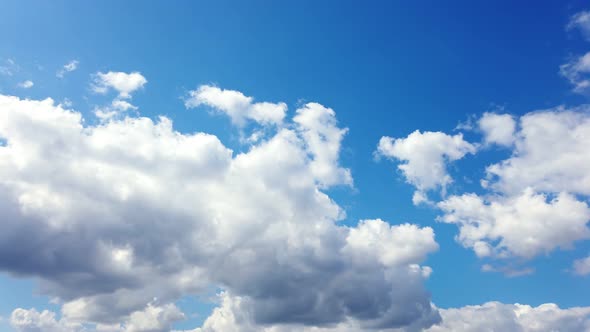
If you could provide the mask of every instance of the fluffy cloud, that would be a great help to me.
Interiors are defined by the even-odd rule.
[[[185,101],[186,108],[194,108],[203,105],[211,107],[227,115],[235,125],[241,126],[245,125],[246,120],[252,120],[262,124],[279,124],[283,121],[288,106],[284,103],[254,102],[254,98],[246,96],[239,91],[222,89],[214,86],[206,85],[202,85],[197,89],[189,92],[189,96]]]
[[[64,65],[56,74],[57,77],[59,78],[63,78],[66,73],[75,71],[78,67],[79,61],[77,60],[72,60]]]
[[[95,126],[85,126],[81,115],[49,100],[23,100],[16,97],[0,96],[0,135],[7,143],[0,147],[0,207],[3,217],[3,230],[0,234],[0,270],[38,279],[40,290],[61,304],[61,321],[100,323],[103,330],[119,327],[163,331],[183,314],[168,305],[183,296],[200,293],[217,286],[241,302],[240,308],[255,325],[306,327],[336,326],[353,320],[363,328],[428,327],[440,318],[423,283],[432,270],[419,264],[437,247],[432,229],[408,225],[392,226],[380,220],[368,220],[352,228],[337,224],[345,213],[322,189],[351,182],[348,171],[339,166],[338,155],[345,129],[338,128],[333,110],[311,102],[297,110],[292,124],[278,129],[276,134],[240,153],[234,153],[212,135],[201,133],[185,134],[175,131],[169,118],[154,120],[141,117],[116,118]],[[148,305],[157,299],[160,310]],[[129,94],[127,87],[118,91]]]
[[[450,197],[437,204],[444,214],[438,219],[444,222],[457,224],[460,230],[457,239],[464,247],[472,248],[479,257],[511,258],[516,257],[528,259],[543,253],[547,253],[557,248],[571,249],[576,241],[590,239],[590,230],[587,225],[590,220],[590,211],[587,201],[590,191],[590,170],[579,166],[590,164],[590,136],[590,114],[587,106],[568,110],[562,107],[529,113],[518,119],[519,130],[513,133],[514,121],[510,116],[485,113],[479,121],[484,133],[484,140],[513,146],[512,156],[486,168],[486,177],[481,184],[491,192],[485,196],[466,194]],[[504,267],[495,270],[513,271]],[[498,128],[506,132],[494,132]]]
[[[587,256],[587,257],[575,260],[573,264],[573,270],[574,274],[583,276],[588,275],[590,274],[590,256]]]
[[[26,80],[18,84],[18,87],[25,89],[28,89],[34,86],[34,82],[30,80]]]
[[[13,311],[10,318],[10,325],[19,332],[75,332],[83,330],[81,324],[73,323],[69,323],[64,320],[57,320],[55,317],[55,313],[47,310],[40,312],[34,309],[26,310],[27,309],[18,308]]]
[[[590,114],[588,106],[583,106],[578,108],[569,110],[561,108],[529,113],[520,118],[520,128],[512,157],[487,167],[488,179],[492,188],[497,191],[509,194],[517,194],[528,187],[538,191],[558,193],[563,191],[583,195],[590,195],[590,169],[580,165],[590,165],[590,153],[588,149],[590,145]]]
[[[127,73],[123,72],[114,72],[110,71],[106,73],[99,72],[95,76],[92,88],[94,92],[104,94],[111,89],[113,89],[119,93],[119,98],[124,99],[130,98],[132,93],[141,88],[147,83],[147,79],[138,72]]]
[[[405,138],[400,138],[382,137],[379,142],[377,150],[377,154],[385,157],[398,160],[402,162],[398,167],[402,172],[409,183],[415,186],[418,190],[417,196],[415,195],[414,202],[417,203],[424,201],[419,198],[424,196],[423,192],[440,187],[441,187],[444,193],[445,187],[453,181],[447,170],[446,165],[449,162],[461,159],[467,154],[476,152],[476,146],[464,140],[462,134],[453,135],[453,136],[440,132],[427,132],[421,133],[418,129]]]
[[[586,331],[590,330],[590,307],[575,307],[561,310],[557,305],[550,303],[543,304],[537,307],[519,304],[505,304],[497,302],[489,302],[482,305],[476,305],[459,308],[443,309],[439,310],[443,319],[441,324],[427,329],[428,332],[449,332],[504,331],[536,332],[549,331],[558,331],[565,332]]]
[[[485,112],[478,122],[480,130],[484,133],[484,142],[487,144],[496,144],[504,146],[509,146],[514,142],[515,138],[514,136],[516,128],[516,122],[512,116],[508,114],[500,114]]]
[[[590,209],[586,203],[578,201],[574,196],[563,192],[549,201],[545,195],[534,193],[531,189],[527,189],[521,195],[506,197],[491,197],[486,201],[474,194],[466,194],[459,196],[453,196],[442,202],[438,203],[438,207],[444,212],[444,216],[439,219],[444,222],[458,224],[460,231],[458,239],[465,247],[472,248],[479,257],[491,256],[502,257],[518,256],[525,258],[531,258],[541,253],[547,253],[558,247],[567,249],[572,247],[575,241],[590,238],[590,230],[586,225],[590,217]]]
[[[184,314],[173,304],[161,305],[161,306],[150,303],[144,309],[133,312],[125,322],[121,324],[95,324],[91,327],[87,324],[83,324],[66,318],[56,319],[54,312],[45,310],[40,313],[34,308],[29,310],[20,308],[15,309],[12,313],[10,323],[13,328],[18,332],[88,332],[92,331],[101,332],[151,332],[170,331],[173,323],[184,318]]]

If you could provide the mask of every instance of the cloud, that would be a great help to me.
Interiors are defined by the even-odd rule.
[[[560,74],[568,80],[573,86],[573,92],[581,94],[588,94],[590,91],[590,81],[589,77],[590,69],[590,51],[582,56],[573,58],[566,63],[560,66]]]
[[[25,89],[29,89],[29,88],[33,87],[34,84],[33,81],[29,80],[27,80],[18,84],[18,87]]]
[[[518,194],[529,187],[537,191],[557,193],[562,192],[567,192],[584,195],[590,195],[590,169],[579,165],[590,165],[590,154],[588,150],[590,143],[590,136],[586,134],[590,131],[590,109],[587,105],[576,108],[568,109],[561,107],[553,109],[529,113],[519,118],[520,126],[512,156],[505,160],[491,165],[486,168],[488,184],[495,190],[507,194]]]
[[[484,138],[484,142],[487,144],[497,144],[503,146],[509,146],[514,142],[515,138],[516,122],[512,116],[508,114],[500,114],[485,112],[478,122],[479,128],[483,132]]]
[[[565,193],[561,193],[548,201],[546,195],[534,193],[532,189],[526,189],[522,194],[508,197],[491,197],[485,200],[474,194],[464,194],[460,196],[453,196],[437,204],[444,214],[439,220],[448,223],[458,224],[460,232],[457,240],[465,247],[472,248],[479,257],[493,256],[498,257],[507,257],[516,256],[529,259],[542,253],[547,253],[558,247],[565,249],[571,249],[575,241],[582,240],[590,238],[590,230],[586,225],[590,217],[590,209],[586,203],[579,201],[572,195]]]
[[[577,275],[583,276],[588,275],[590,274],[590,256],[587,256],[587,257],[575,260],[573,264],[573,273]]]
[[[567,30],[579,29],[580,31],[587,40],[590,40],[590,11],[584,11],[577,13],[571,17],[566,27]]]
[[[131,94],[137,90],[142,88],[147,82],[146,78],[138,72],[134,72],[130,73],[110,71],[106,73],[98,72],[95,76],[92,88],[95,93],[104,94],[108,92],[111,88],[119,93],[118,98],[121,99],[126,99],[131,98]]]
[[[424,192],[441,187],[443,194],[446,187],[453,181],[446,168],[448,162],[459,160],[467,154],[476,152],[476,146],[464,140],[462,134],[450,135],[440,132],[421,132],[417,130],[405,138],[393,138],[384,136],[380,139],[376,154],[382,156],[402,162],[398,167],[405,177],[407,182],[415,186],[418,190],[413,201],[419,204],[427,199]]]
[[[19,67],[14,60],[9,58],[9,59],[4,60],[2,65],[0,65],[0,75],[9,76],[13,76],[15,72],[19,71]]]
[[[63,78],[64,77],[66,73],[72,72],[78,69],[79,61],[77,60],[72,60],[66,64],[56,73],[56,77],[61,78]]]
[[[228,90],[209,85],[202,85],[197,89],[189,92],[189,97],[185,99],[185,106],[188,108],[195,108],[204,105],[211,107],[227,115],[236,126],[244,126],[247,120],[251,120],[264,125],[278,125],[283,121],[288,106],[284,103],[254,102],[254,98],[245,96],[243,93],[233,90]]]
[[[17,308],[12,313],[10,323],[13,328],[18,332],[88,332],[92,331],[103,332],[159,332],[170,331],[173,323],[178,321],[184,319],[184,315],[174,304],[158,305],[150,303],[144,309],[133,312],[125,322],[112,324],[95,324],[91,327],[87,324],[83,324],[65,318],[57,319],[55,313],[44,309],[40,314],[35,308],[28,309]]]
[[[590,328],[590,307],[576,307],[565,309],[559,308],[556,304],[550,303],[543,304],[536,307],[520,304],[505,304],[497,302],[489,302],[481,305],[466,306],[461,308],[440,309],[442,320],[441,324],[427,329],[428,332],[449,332],[504,331],[538,332],[547,331],[559,331],[563,332],[586,331]]]
[[[203,133],[182,134],[174,130],[172,121],[162,116],[156,121],[143,117],[116,118],[95,126],[85,125],[81,114],[58,105],[51,100],[29,100],[0,95],[0,136],[8,143],[0,148],[0,208],[3,212],[3,231],[0,235],[0,269],[16,275],[32,277],[38,280],[41,293],[49,295],[61,305],[61,322],[91,322],[109,326],[130,326],[135,312],[145,311],[156,297],[160,308],[182,297],[205,293],[213,287],[222,289],[233,299],[240,299],[240,306],[256,326],[328,327],[355,320],[362,328],[426,327],[439,320],[439,316],[424,285],[432,269],[421,265],[426,256],[438,248],[431,228],[411,225],[393,225],[380,220],[366,220],[351,228],[340,224],[345,212],[323,191],[331,186],[348,182],[347,171],[339,165],[340,142],[346,130],[338,127],[334,111],[319,104],[309,103],[296,110],[294,119],[270,137],[239,153],[231,151],[215,136]],[[324,168],[332,169],[339,177],[327,177]],[[168,317],[181,317],[173,309]]]
[[[57,320],[55,317],[55,313],[47,310],[40,312],[34,309],[26,310],[27,309],[18,308],[13,311],[10,318],[10,325],[18,332],[77,332],[82,330],[82,325],[77,323],[70,323],[63,320]]]

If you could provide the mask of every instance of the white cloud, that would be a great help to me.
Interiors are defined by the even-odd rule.
[[[126,321],[121,323],[107,324],[95,324],[91,327],[66,318],[56,319],[54,312],[45,310],[40,313],[34,308],[28,310],[20,308],[15,309],[12,313],[10,323],[13,328],[18,332],[88,332],[92,331],[101,332],[163,332],[170,331],[173,323],[178,321],[184,319],[184,315],[174,304],[158,305],[150,303],[144,309],[133,312]]]
[[[487,144],[496,144],[504,146],[509,146],[514,142],[515,138],[516,122],[512,116],[508,114],[500,114],[485,112],[478,122],[480,130],[484,133],[484,142]]]
[[[566,26],[567,30],[579,29],[580,31],[587,40],[590,40],[590,11],[583,11],[578,13],[577,13],[570,18],[570,20]]]
[[[459,160],[467,154],[476,152],[476,146],[464,140],[462,134],[450,135],[440,132],[421,132],[417,130],[405,138],[382,137],[379,142],[376,154],[392,159],[396,159],[402,162],[398,167],[402,172],[408,182],[416,187],[419,192],[413,202],[427,201],[425,191],[440,187],[444,193],[446,187],[453,181],[446,168],[448,162]]]
[[[78,68],[79,62],[78,60],[71,60],[71,61],[65,64],[56,74],[56,75],[58,78],[62,78],[64,77],[66,73],[75,71]]]
[[[571,332],[586,331],[590,330],[590,307],[575,307],[563,309],[552,303],[546,303],[536,307],[520,304],[505,304],[498,302],[488,302],[481,305],[474,305],[458,308],[440,309],[442,320],[439,324],[423,330],[418,327],[410,327],[406,329],[384,328],[370,328],[364,327],[357,321],[352,320],[328,327],[300,327],[285,325],[268,327],[255,324],[244,306],[242,299],[221,294],[222,303],[205,322],[201,328],[184,332],[329,332],[357,332],[364,331],[387,332],[415,331],[436,332],[466,332],[499,331],[539,332],[552,331]]]
[[[18,84],[18,87],[25,89],[28,89],[34,86],[34,82],[30,80],[26,80]]]
[[[317,103],[308,103],[296,111],[296,115],[293,119],[306,144],[308,150],[312,157],[312,161],[310,165],[311,170],[320,183],[323,187],[339,184],[343,184],[352,185],[353,180],[349,169],[339,167],[338,162],[341,142],[348,129],[342,129],[337,127],[337,122],[334,111]]]
[[[322,190],[346,181],[347,177],[329,178],[319,170],[326,166],[344,175],[337,158],[344,129],[338,128],[334,112],[318,104],[308,104],[297,111],[296,120],[242,153],[233,153],[214,136],[202,133],[184,134],[175,131],[169,118],[161,118],[157,121],[142,117],[117,118],[95,126],[86,126],[80,113],[62,108],[50,99],[39,101],[0,95],[0,136],[8,143],[0,148],[0,208],[3,218],[3,230],[0,234],[0,270],[38,279],[41,291],[60,303],[63,322],[98,322],[103,330],[121,323],[129,325],[135,312],[144,310],[156,297],[161,304],[173,303],[183,296],[199,294],[213,287],[220,287],[234,298],[240,298],[253,324],[260,326],[326,327],[355,321],[364,328],[428,327],[439,317],[423,284],[432,269],[420,265],[427,254],[438,249],[432,229],[408,225],[391,226],[382,221],[365,221],[354,227],[338,225],[345,212]],[[173,310],[169,317],[181,316]]]
[[[482,305],[467,306],[460,308],[440,309],[443,320],[441,324],[427,329],[428,332],[468,332],[491,331],[509,331],[532,332],[557,331],[565,332],[590,331],[590,307],[576,307],[565,309],[559,308],[556,304],[550,303],[543,304],[536,307],[520,304],[505,304],[497,302],[489,302]]]
[[[569,110],[561,108],[529,113],[520,118],[520,126],[512,157],[491,165],[486,169],[490,186],[495,190],[508,194],[518,194],[528,187],[532,188],[536,191],[557,193],[566,192],[584,195],[590,195],[590,168],[580,165],[590,165],[590,134],[590,110],[587,105],[579,108]]]
[[[103,121],[108,121],[119,117],[125,113],[130,110],[136,110],[139,108],[124,100],[118,99],[114,99],[110,105],[103,107],[99,107],[95,108],[94,113],[97,117]]]
[[[590,256],[587,256],[587,257],[575,260],[573,264],[573,273],[577,275],[585,276],[590,274]]]
[[[560,74],[566,78],[573,86],[573,91],[580,94],[588,94],[590,91],[590,51],[582,56],[573,58],[566,63],[560,66]]]
[[[95,76],[92,88],[94,92],[104,94],[110,90],[108,89],[114,89],[119,93],[118,98],[123,99],[131,98],[131,94],[137,90],[142,88],[147,82],[146,78],[138,72],[134,72],[130,73],[110,71],[106,73],[99,72]]]
[[[10,325],[18,332],[82,332],[82,325],[78,323],[71,323],[64,320],[57,320],[55,317],[55,313],[47,310],[40,312],[34,309],[27,310],[27,309],[18,308],[13,311],[10,318]]]
[[[262,124],[281,124],[284,118],[287,110],[287,105],[284,103],[254,102],[254,98],[246,96],[239,91],[222,89],[211,85],[202,85],[197,89],[189,92],[189,96],[185,101],[186,108],[194,108],[202,105],[206,105],[226,114],[236,126],[244,126],[247,120],[252,120]]]
[[[458,241],[467,248],[472,248],[479,257],[491,256],[500,258],[516,256],[526,258],[531,258],[542,253],[547,253],[558,247],[565,249],[571,249],[575,241],[582,240],[590,238],[590,230],[586,225],[590,218],[590,209],[586,203],[578,201],[574,196],[566,193],[561,193],[549,201],[545,195],[536,193],[527,188],[522,194],[508,197],[492,196],[485,200],[474,194],[466,194],[459,196],[453,196],[437,204],[444,214],[440,219],[442,222],[457,224],[459,229]]]

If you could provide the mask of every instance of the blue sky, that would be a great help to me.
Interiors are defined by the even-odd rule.
[[[588,93],[574,88],[589,73],[575,61],[590,50],[584,23],[572,24],[575,15],[590,9],[583,1],[495,2],[452,1],[438,4],[422,1],[403,3],[337,1],[303,1],[284,3],[261,1],[174,2],[104,1],[93,4],[70,1],[6,1],[0,4],[0,90],[0,94],[35,100],[50,98],[81,114],[88,128],[123,119],[119,113],[114,119],[100,120],[94,112],[115,100],[130,102],[138,110],[128,109],[128,116],[156,119],[162,114],[172,120],[175,131],[187,136],[200,131],[214,136],[235,155],[247,152],[258,144],[244,144],[243,137],[262,127],[268,140],[280,129],[252,120],[244,126],[235,125],[214,101],[195,98],[196,107],[186,107],[192,92],[203,86],[239,91],[257,102],[286,103],[285,124],[312,101],[334,110],[338,127],[349,129],[337,142],[338,156],[332,171],[349,170],[354,180],[352,186],[342,179],[329,186],[316,177],[317,187],[344,210],[347,216],[334,224],[355,228],[359,220],[380,218],[394,225],[409,223],[433,229],[439,250],[431,250],[420,265],[432,267],[432,275],[423,281],[432,301],[438,308],[458,308],[495,301],[536,306],[553,302],[561,308],[587,307],[590,294],[588,274],[573,273],[573,262],[589,255],[590,243],[584,236],[565,242],[570,248],[542,244],[532,256],[507,246],[510,253],[478,257],[469,245],[457,239],[459,226],[439,220],[452,212],[427,204],[412,204],[412,195],[416,190],[425,192],[435,204],[470,192],[492,201],[495,194],[508,198],[519,196],[511,189],[488,190],[479,184],[487,176],[485,167],[519,155],[519,143],[486,144],[489,133],[480,126],[484,113],[509,115],[518,124],[512,141],[523,138],[521,116],[563,105],[563,112],[587,103]],[[420,179],[413,181],[398,166],[411,160],[391,151],[376,152],[381,137],[405,139],[415,130],[460,135],[476,149],[450,161],[448,154],[441,157],[453,183],[420,189]],[[3,256],[0,265],[0,327],[12,332],[9,322],[12,311],[19,308],[56,311],[59,318],[63,303],[81,296],[53,285],[39,286],[46,272],[16,268]],[[173,323],[175,330],[199,327],[216,305],[214,293],[223,290],[248,297],[249,292],[214,280],[202,291],[176,294],[176,303],[186,317]],[[105,94],[95,91],[102,72],[139,73],[148,82],[132,90],[133,98],[122,96],[121,89],[107,82]],[[590,204],[588,189],[521,180],[549,202],[561,193],[569,193],[580,204]],[[553,171],[573,179],[587,179],[583,169],[572,175],[567,172],[587,161],[588,151],[570,164]],[[583,105],[569,123],[586,121],[588,112]],[[488,241],[493,246],[508,236],[502,228],[497,238]],[[74,60],[76,66],[59,77],[55,75]],[[578,71],[569,76],[559,69],[565,64]],[[10,182],[9,173],[0,173],[3,186]],[[28,88],[18,86],[28,79],[34,84]],[[558,220],[556,234],[567,225]],[[0,136],[10,142],[10,137],[0,129]],[[520,276],[511,276],[516,271],[529,271]],[[486,271],[485,265],[504,271]],[[534,171],[523,168],[514,170],[525,173]],[[583,133],[589,127],[573,127]],[[9,212],[2,219],[13,218]]]

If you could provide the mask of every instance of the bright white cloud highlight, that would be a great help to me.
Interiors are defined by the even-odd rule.
[[[505,304],[497,302],[489,302],[482,305],[465,306],[461,308],[440,309],[443,319],[441,324],[427,329],[428,332],[465,332],[498,331],[540,332],[549,331],[572,332],[579,331],[588,331],[590,327],[590,307],[576,307],[565,309],[559,308],[556,304],[548,303],[536,307],[520,304]]]
[[[460,231],[458,239],[463,246],[474,249],[475,253],[481,257],[489,256],[502,257],[518,256],[525,258],[531,258],[542,253],[547,253],[558,247],[564,249],[571,249],[576,241],[590,238],[590,230],[586,225],[590,218],[590,209],[586,203],[578,201],[574,196],[566,193],[560,193],[557,197],[550,199],[544,195],[534,193],[531,189],[527,189],[520,195],[508,197],[491,197],[487,201],[474,194],[466,194],[459,196],[453,196],[437,205],[445,214],[439,219],[444,222],[458,224]]]
[[[236,126],[244,126],[247,120],[251,120],[265,125],[272,124],[276,125],[281,123],[285,116],[288,106],[284,103],[254,102],[254,98],[246,96],[239,91],[222,89],[215,86],[207,85],[202,85],[197,89],[189,92],[189,96],[185,101],[186,108],[195,108],[203,105],[208,106],[227,115]]]
[[[590,195],[590,168],[581,165],[590,165],[590,134],[590,114],[588,106],[583,106],[579,108],[569,110],[561,108],[529,113],[520,118],[520,128],[512,157],[487,167],[488,178],[493,189],[508,194],[517,194],[528,187],[532,188],[536,191],[551,192],[567,192],[584,195]]]
[[[487,144],[497,144],[503,146],[509,146],[515,141],[516,122],[512,116],[508,114],[500,114],[485,112],[478,122],[479,128],[483,133],[484,137],[484,142]]]
[[[134,72],[130,73],[110,71],[106,73],[99,72],[95,76],[92,88],[95,93],[106,94],[111,88],[119,93],[119,98],[124,99],[131,98],[131,94],[137,90],[142,88],[147,82],[147,79],[138,72]]]
[[[420,193],[414,199],[415,204],[426,200],[423,192],[440,187],[444,194],[445,188],[454,180],[448,173],[446,165],[447,163],[461,159],[467,154],[476,152],[476,146],[464,140],[462,134],[450,135],[440,132],[421,132],[417,130],[405,138],[382,137],[379,142],[377,150],[377,155],[397,160],[402,163],[397,167],[403,174],[408,182],[416,187]]]

